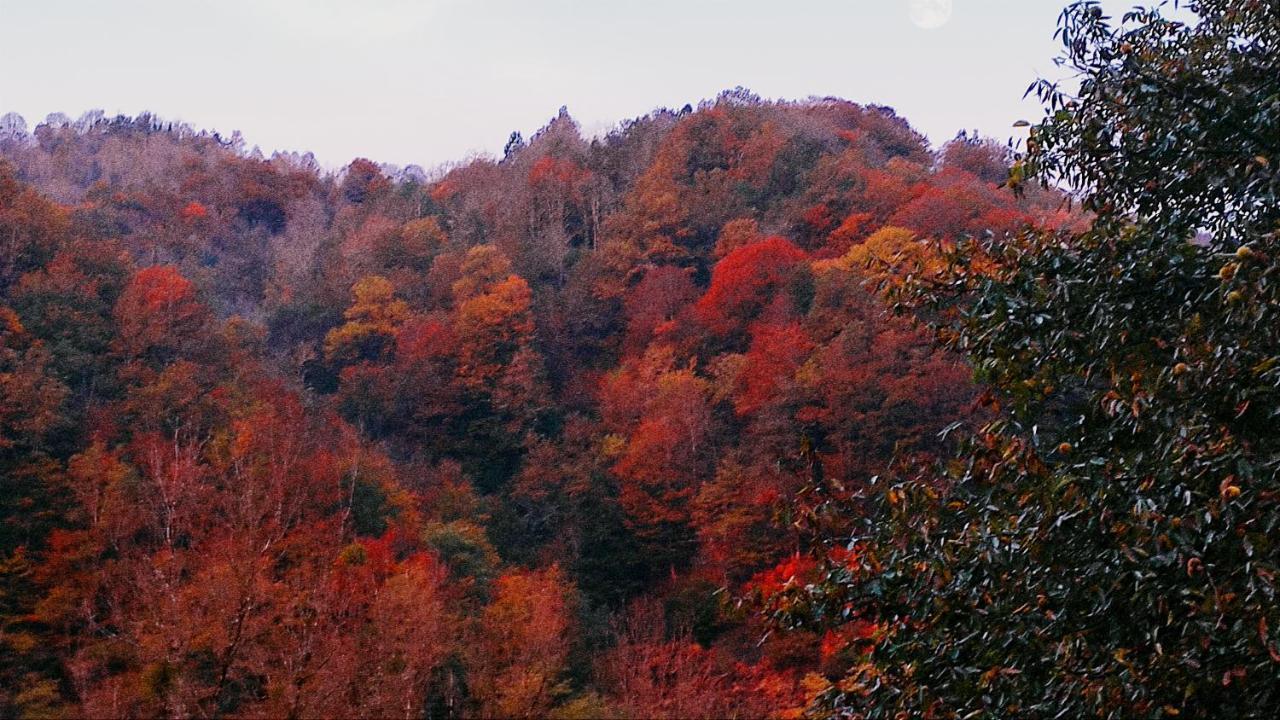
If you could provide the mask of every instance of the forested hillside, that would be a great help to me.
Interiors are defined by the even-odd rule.
[[[478,159],[431,176],[359,160],[328,174],[309,157],[248,152],[242,142],[143,117],[52,117],[29,132],[20,117],[5,117],[0,170],[2,513],[3,714],[367,716],[755,716],[799,711],[809,700],[804,677],[838,663],[832,638],[810,630],[772,634],[752,603],[774,593],[811,559],[810,513],[824,489],[860,483],[895,459],[938,454],[944,427],[982,417],[968,365],[939,348],[875,294],[876,278],[925,270],[962,236],[1068,223],[1061,197],[1045,190],[1018,198],[1004,187],[1009,157],[1002,144],[962,135],[935,151],[891,109],[832,100],[769,103],[740,90],[678,112],[661,110],[589,139],[564,110],[527,141],[514,134],[502,159]]]
[[[890,108],[831,99],[766,101],[740,88],[678,111],[659,110],[592,137],[563,109],[527,140],[513,132],[503,154],[427,171],[357,159],[332,172],[307,155],[277,154],[156,117],[0,118],[0,717],[839,718],[850,720],[1273,718],[1280,682],[1280,4],[1253,0],[1195,0],[1109,17],[1097,1],[1078,0],[1059,16],[1060,78],[1031,85],[1043,113],[1007,144],[964,133],[935,147]],[[946,25],[950,1],[910,4],[918,28]]]

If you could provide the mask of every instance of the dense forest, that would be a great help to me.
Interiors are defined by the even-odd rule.
[[[501,717],[1205,717],[1265,717],[1280,694],[1275,534],[1280,500],[1280,381],[1275,284],[1280,14],[1270,3],[1202,2],[1191,25],[1142,10],[1118,23],[1084,2],[1062,17],[1065,58],[1086,78],[1075,95],[1041,84],[1047,115],[1021,147],[964,133],[935,148],[890,108],[830,98],[768,102],[740,88],[682,110],[659,110],[588,138],[565,109],[527,139],[514,132],[503,154],[429,172],[358,159],[331,173],[305,154],[263,154],[243,141],[146,116],[0,117],[0,716]]]

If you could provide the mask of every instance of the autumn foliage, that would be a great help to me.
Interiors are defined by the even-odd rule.
[[[361,160],[327,174],[307,155],[258,156],[233,139],[123,116],[80,127],[44,123],[31,135],[0,140],[0,691],[0,716],[798,717],[822,678],[839,673],[881,628],[871,619],[829,632],[771,632],[750,603],[771,603],[818,571],[806,522],[847,530],[849,518],[815,517],[823,499],[849,494],[898,457],[932,458],[949,446],[939,431],[980,416],[969,367],[886,307],[874,288],[945,269],[944,255],[966,236],[1057,216],[1056,193],[1013,195],[998,187],[1004,155],[968,136],[935,151],[892,110],[837,101],[767,102],[739,89],[685,111],[658,110],[598,139],[585,138],[566,111],[499,159],[480,158],[433,176]]]

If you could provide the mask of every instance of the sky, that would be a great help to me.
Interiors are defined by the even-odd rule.
[[[602,133],[622,121],[661,107],[678,108],[741,85],[768,99],[828,96],[892,106],[937,146],[964,128],[1003,140],[1014,134],[1013,121],[1038,117],[1036,102],[1021,97],[1036,76],[1055,74],[1053,34],[1064,0],[223,0],[0,0],[0,113],[19,112],[32,126],[56,110],[74,118],[90,108],[132,115],[143,111],[227,134],[236,129],[261,150],[312,151],[325,166],[337,169],[355,157],[433,168],[481,153],[498,154],[513,130],[529,136],[566,106],[588,135]]]

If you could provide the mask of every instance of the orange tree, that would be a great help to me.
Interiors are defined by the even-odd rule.
[[[1040,232],[961,243],[943,275],[888,287],[896,302],[931,323],[944,344],[967,355],[996,413],[950,462],[874,478],[846,498],[817,507],[817,513],[843,513],[855,530],[830,540],[825,568],[771,597],[769,610],[783,626],[819,625],[850,641],[814,694],[814,715],[868,718],[923,717],[1272,717],[1280,698],[1280,613],[1276,597],[1280,539],[1280,224],[1280,4],[1255,0],[1191,0],[1185,23],[1155,10],[1135,10],[1115,21],[1094,2],[1074,2],[1060,17],[1063,62],[1081,81],[1073,93],[1046,82],[1034,85],[1047,110],[1009,174],[1014,190],[1033,182],[1066,185],[1089,214],[1089,228],[1073,234]]]

